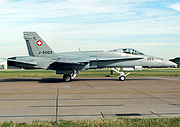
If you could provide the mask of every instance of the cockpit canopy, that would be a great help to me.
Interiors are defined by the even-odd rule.
[[[139,55],[144,55],[144,54],[134,49],[130,48],[123,48],[125,49],[121,49],[109,50],[112,52],[118,52],[130,54]]]

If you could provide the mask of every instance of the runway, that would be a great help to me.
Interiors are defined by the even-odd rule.
[[[57,95],[58,95],[58,119],[67,120],[85,120],[89,119],[116,118],[120,117],[137,118],[163,118],[180,117],[180,77],[130,77],[125,81],[120,81],[114,77],[102,77],[98,78],[90,77],[78,77],[71,82],[64,82],[60,79],[56,78],[14,78],[10,79],[8,78],[0,79],[0,121],[9,121],[22,122],[40,120],[55,120]]]

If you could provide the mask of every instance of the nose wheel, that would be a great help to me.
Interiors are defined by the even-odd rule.
[[[119,80],[121,81],[125,81],[126,79],[126,77],[124,76],[119,76]]]

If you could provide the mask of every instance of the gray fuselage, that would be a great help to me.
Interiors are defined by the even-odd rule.
[[[20,63],[16,63],[16,67],[25,68],[38,68],[47,69],[49,65],[55,61],[61,62],[74,63],[82,63],[87,62],[87,63],[81,70],[94,68],[105,68],[124,67],[133,67],[137,66],[150,67],[160,68],[161,67],[175,67],[176,65],[175,63],[159,58],[147,55],[141,54],[132,54],[121,52],[115,50],[112,50],[108,51],[79,51],[69,52],[57,53],[57,56],[59,57],[51,58],[39,57],[25,56],[15,57],[14,59],[18,61],[20,61]],[[26,63],[23,67],[23,62]],[[132,58],[138,58],[136,59],[130,59]]]

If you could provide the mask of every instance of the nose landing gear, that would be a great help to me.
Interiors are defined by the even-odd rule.
[[[130,74],[132,72],[130,72],[126,74],[124,73],[126,72],[122,71],[120,73],[120,68],[117,69],[113,68],[111,69],[120,74],[120,76],[118,76],[118,77],[120,81],[125,81],[126,80],[126,76]]]

